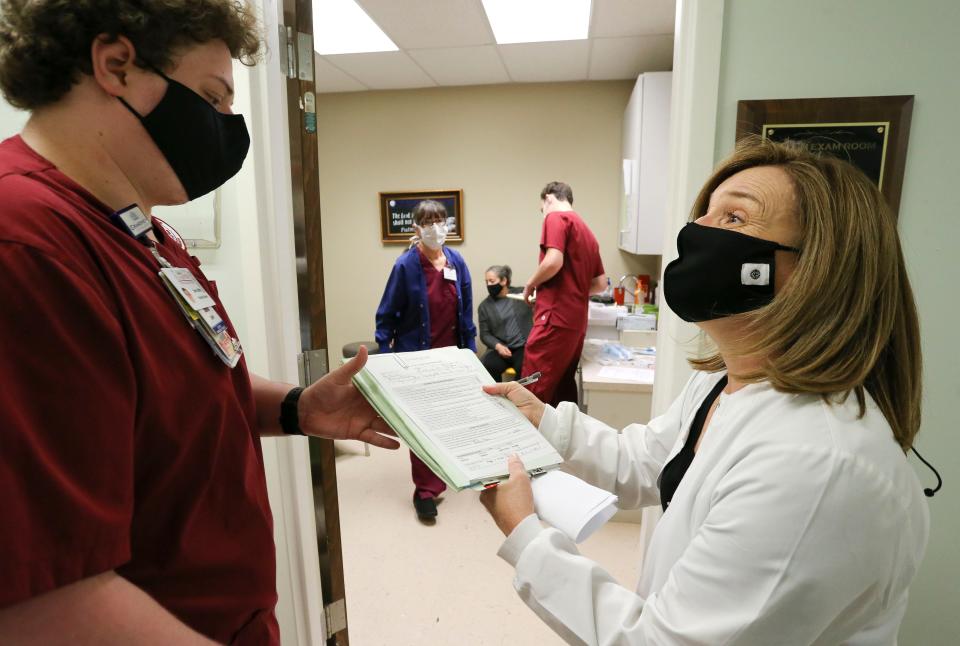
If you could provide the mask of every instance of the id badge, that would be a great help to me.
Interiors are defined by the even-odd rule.
[[[130,235],[136,239],[139,239],[153,228],[150,220],[139,207],[134,204],[120,211],[116,212],[113,216],[127,232]]]
[[[213,334],[219,334],[227,330],[227,326],[213,307],[207,307],[198,312],[203,322],[204,326]]]
[[[199,324],[197,328],[201,335],[208,343],[219,358],[231,368],[235,367],[239,361],[242,351],[239,341],[231,336],[226,324],[213,307],[202,308],[197,312]]]
[[[169,283],[177,294],[192,308],[197,311],[214,306],[215,302],[207,293],[188,269],[182,268],[164,268],[159,271]]]
[[[237,365],[242,355],[242,348],[238,340],[231,336],[226,324],[216,311],[213,300],[199,284],[189,270],[181,268],[165,268],[160,271],[159,276],[191,326],[196,330],[218,358],[231,369]],[[204,307],[195,307],[192,303],[207,303],[211,304]]]
[[[451,267],[443,267],[443,273],[444,279],[456,282],[457,278],[457,273],[455,268]]]

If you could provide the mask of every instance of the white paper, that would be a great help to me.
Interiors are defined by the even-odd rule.
[[[557,470],[553,470],[542,476],[534,478],[532,482],[535,509],[539,518],[565,534],[577,543],[582,542],[610,519],[616,512],[617,496],[594,486],[570,474]]]
[[[642,383],[653,383],[655,374],[653,369],[624,366],[604,366],[598,371],[597,376],[599,378],[627,380]]]
[[[389,391],[407,414],[430,438],[449,460],[457,465],[471,481],[500,476],[506,473],[506,456],[518,454],[529,470],[559,463],[562,459],[557,452],[517,408],[502,397],[489,395],[482,391],[482,385],[495,383],[472,352],[451,347],[427,351],[374,355],[369,358],[366,368],[385,390]]]

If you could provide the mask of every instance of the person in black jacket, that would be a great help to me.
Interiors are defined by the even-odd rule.
[[[488,349],[482,360],[484,366],[496,381],[500,383],[502,373],[510,367],[514,368],[519,376],[523,363],[524,346],[532,326],[532,313],[530,307],[520,299],[508,298],[507,294],[523,292],[518,288],[511,288],[510,283],[512,272],[508,265],[494,265],[487,269],[485,276],[489,296],[481,302],[478,308],[480,337]]]

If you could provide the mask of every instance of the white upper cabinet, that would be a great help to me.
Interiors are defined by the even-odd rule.
[[[624,114],[622,153],[622,192],[618,247],[624,251],[642,255],[661,255],[667,195],[668,143],[672,72],[651,72],[639,76]]]

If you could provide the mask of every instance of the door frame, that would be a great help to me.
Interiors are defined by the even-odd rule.
[[[285,76],[290,177],[292,219],[301,351],[299,369],[301,385],[309,385],[327,372],[330,364],[328,351],[319,184],[319,157],[316,112],[315,64],[311,0],[283,0],[280,9],[282,18],[276,32],[288,72]],[[322,634],[313,643],[325,643],[329,646],[345,646],[349,644],[334,444],[332,440],[309,438],[310,476],[315,514],[316,553],[322,599]]]
[[[724,0],[678,0],[675,28],[670,126],[668,198],[661,265],[660,285],[664,285],[662,272],[676,256],[676,235],[686,223],[690,208],[704,181],[713,170],[715,153],[724,8]],[[663,414],[679,395],[692,372],[687,360],[692,342],[699,338],[699,329],[676,316],[665,303],[661,303],[658,321],[656,378],[653,386],[651,418]],[[641,515],[641,564],[662,512],[658,506],[644,508]]]
[[[319,230],[319,197],[308,202],[314,210],[304,209],[303,152],[317,154],[316,142],[304,146],[302,138],[289,136],[302,124],[299,100],[301,86],[313,89],[313,79],[292,81],[287,78],[285,22],[298,31],[297,16],[309,27],[312,10],[310,3],[285,0],[252,0],[260,11],[266,48],[263,60],[249,70],[251,104],[246,111],[251,132],[257,216],[257,243],[246,251],[259,256],[263,308],[261,320],[267,350],[260,358],[263,372],[272,379],[295,384],[301,380],[299,353],[314,346],[309,317],[305,327],[300,315],[311,305],[310,290],[302,290],[297,270],[310,262],[321,269],[319,281],[322,287],[322,255],[305,258],[305,221],[311,220]],[[325,609],[336,599],[343,599],[342,566],[332,579],[328,570],[331,558],[342,563],[339,551],[332,557],[326,546],[339,544],[338,526],[335,542],[330,540],[324,495],[314,495],[307,437],[263,438],[262,442],[265,468],[268,481],[277,543],[278,594],[278,617],[283,619],[282,631],[284,642],[305,646],[346,643],[346,630],[328,641]],[[307,189],[315,192],[319,180],[314,161],[312,180],[307,182]],[[335,473],[324,476],[335,483]]]

